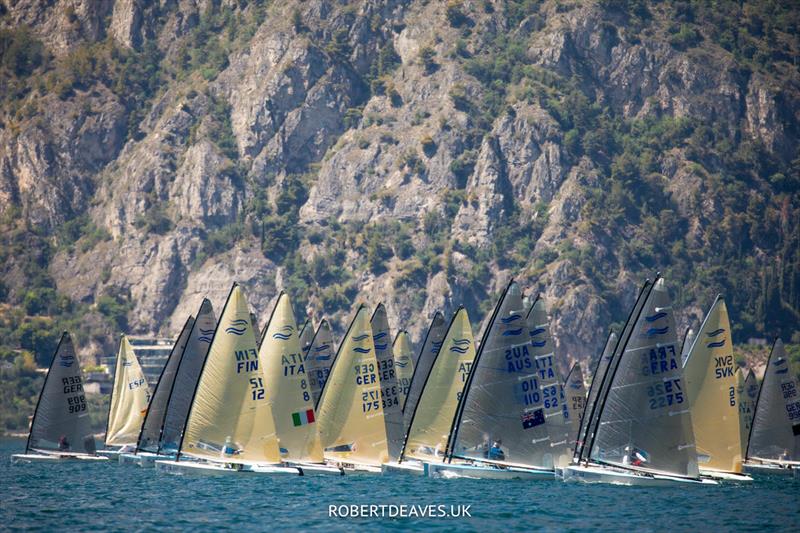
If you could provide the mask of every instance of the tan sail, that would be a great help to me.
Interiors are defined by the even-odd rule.
[[[752,371],[745,377],[743,368],[738,368],[736,372],[736,392],[739,415],[741,449],[746,452],[750,433],[759,386]]]
[[[410,336],[407,331],[403,330],[398,332],[393,344],[393,352],[400,399],[400,406],[404,405],[410,386],[414,371],[413,351],[411,343]]]
[[[387,439],[381,400],[381,390],[369,314],[363,304],[358,310],[340,347],[321,395],[317,412],[320,437],[326,459],[334,462],[354,464],[379,465],[388,459]]]
[[[264,382],[271,405],[282,458],[286,460],[320,462],[324,460],[318,433],[310,387],[305,370],[304,357],[301,351],[299,336],[295,322],[293,309],[287,294],[281,293],[266,328],[259,352],[259,361],[264,373]]]
[[[150,397],[150,390],[133,348],[124,334],[120,341],[119,350],[116,365],[105,442],[107,446],[116,446],[135,445],[137,441],[147,410]]]
[[[461,395],[476,354],[475,345],[467,311],[462,306],[456,313],[444,338],[443,343],[429,374],[419,401],[411,421],[406,442],[401,460],[411,458],[427,461],[443,459],[451,429]]]
[[[256,332],[252,323],[246,299],[239,285],[234,283],[219,321],[196,390],[188,418],[180,453],[214,461],[247,464],[280,463],[280,457],[275,427],[258,356]]]
[[[696,441],[698,465],[701,469],[734,472],[742,472],[743,450],[741,440],[739,411],[736,399],[736,377],[728,312],[723,298],[718,297],[697,334],[689,351],[684,368],[687,395],[690,402],[692,423]]]

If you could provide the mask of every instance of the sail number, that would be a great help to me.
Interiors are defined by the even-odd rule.
[[[370,390],[362,392],[362,412],[377,411],[380,407],[380,395],[381,395],[379,390]]]
[[[250,378],[249,382],[251,386],[251,390],[252,400],[256,401],[264,399],[265,395],[265,390],[263,386],[262,378]]]
[[[649,405],[650,409],[658,409],[673,405],[682,404],[684,400],[680,379],[669,379],[661,383],[654,384],[648,387]]]

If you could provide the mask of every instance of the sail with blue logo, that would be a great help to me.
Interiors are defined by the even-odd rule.
[[[450,444],[449,457],[495,464],[545,468],[553,468],[554,462],[550,438],[547,431],[546,412],[542,396],[541,379],[537,369],[527,325],[521,290],[518,284],[512,281],[505,289],[484,329],[483,337],[461,400]]]
[[[315,408],[318,406],[320,396],[330,373],[330,369],[335,356],[335,351],[333,337],[331,329],[327,320],[323,319],[320,323],[314,335],[308,350],[305,360],[306,370],[309,380],[312,397],[314,402]]]
[[[325,459],[336,464],[346,464],[379,466],[388,459],[387,437],[381,395],[381,386],[378,374],[379,369],[367,307],[360,305],[337,352],[329,377],[322,391],[317,412],[320,437]]]
[[[386,426],[387,444],[390,461],[397,461],[401,451],[405,434],[404,432],[402,406],[400,401],[401,395],[397,379],[387,313],[384,305],[380,302],[375,310],[371,319],[371,327],[373,334],[373,339],[378,366],[378,374],[381,386],[381,398],[384,414],[384,421]]]
[[[189,316],[172,347],[170,354],[162,370],[149,403],[137,444],[136,451],[146,451],[155,453],[158,451],[160,438],[175,377],[186,347],[195,320],[194,316]]]
[[[579,430],[577,434],[574,449],[573,462],[577,462],[583,449],[587,436],[589,425],[589,420],[594,410],[601,386],[605,377],[617,343],[617,334],[612,330],[610,330],[605,343],[603,350],[595,364],[583,412],[580,419]]]
[[[411,418],[415,410],[429,374],[442,345],[448,326],[441,312],[435,312],[417,357],[414,363],[414,369],[403,409],[403,421],[406,434],[410,425]]]
[[[645,471],[697,478],[699,473],[692,425],[690,404],[683,375],[673,307],[664,280],[659,278],[650,292],[609,378],[610,386],[601,406],[599,425],[591,452],[591,459],[599,463]]]
[[[169,395],[164,419],[159,438],[157,453],[166,454],[171,454],[177,451],[180,439],[183,432],[194,392],[198,382],[216,327],[216,317],[211,302],[205,298],[201,304],[191,329],[183,354],[179,362]]]
[[[460,399],[475,357],[475,344],[467,311],[461,306],[454,315],[442,338],[442,343],[431,367],[422,384],[422,393],[412,412],[401,459],[416,459],[422,461],[441,461],[445,459],[448,444]]]
[[[779,462],[800,462],[800,394],[796,377],[792,372],[782,340],[777,339],[774,343],[766,366],[764,376],[757,399],[747,453],[747,460],[763,460]]]
[[[298,332],[293,309],[288,294],[281,292],[266,326],[266,331],[259,352],[259,363],[263,370],[266,393],[272,408],[282,459],[292,461],[304,461],[320,463],[324,460],[314,413],[314,404],[306,371],[304,357],[301,351]]]
[[[572,367],[565,380],[563,387],[566,395],[567,406],[571,428],[570,439],[571,447],[574,449],[572,445],[576,440],[581,425],[586,403],[586,392],[582,368],[578,361]]]
[[[554,466],[559,467],[568,465],[573,455],[572,449],[574,441],[571,430],[571,424],[561,377],[559,373],[547,310],[543,298],[537,296],[527,314],[526,322],[535,369],[546,429],[549,439],[549,455],[552,459]]]
[[[686,391],[690,407],[699,465],[702,470],[741,473],[744,453],[741,444],[739,410],[736,400],[736,366],[734,358],[730,323],[725,299],[720,295],[714,301],[692,343],[683,367]]]
[[[234,283],[224,306],[195,390],[178,453],[210,461],[234,464],[278,464],[281,460],[271,407],[258,354],[257,332],[252,323],[246,298],[240,286]]]
[[[400,330],[396,336],[392,347],[399,390],[399,398],[401,407],[405,404],[405,400],[410,388],[410,385],[414,370],[414,357],[413,350],[409,333],[404,330]]]
[[[736,372],[736,400],[739,413],[740,429],[740,437],[741,449],[746,453],[753,417],[755,410],[755,404],[759,389],[755,376],[751,370],[748,372],[746,378],[742,368],[738,368]]]
[[[110,401],[105,442],[106,446],[135,446],[146,414],[150,398],[150,389],[132,346],[125,335],[121,335],[119,349],[116,361],[115,374]]]
[[[26,448],[26,453],[32,450],[94,454],[96,450],[90,420],[91,410],[85,396],[81,366],[70,335],[64,332],[55,351],[34,412]]]

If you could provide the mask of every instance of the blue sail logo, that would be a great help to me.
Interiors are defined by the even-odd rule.
[[[450,351],[455,353],[464,354],[468,351],[471,341],[467,339],[453,339],[453,345],[455,346],[450,347]]]
[[[277,332],[272,335],[273,338],[285,341],[291,338],[292,333],[295,329],[290,325],[285,325]]]
[[[504,324],[508,324],[521,318],[520,314],[515,313],[507,317],[501,318],[501,322]]]
[[[367,339],[370,336],[366,334],[364,334],[357,336],[353,337],[353,340],[356,342],[360,342]]]
[[[726,343],[726,339],[723,339],[717,342],[712,342],[707,344],[707,348],[714,348],[723,347]]]
[[[649,328],[644,334],[648,337],[652,337],[658,335],[662,335],[666,334],[669,330],[669,328],[670,327],[666,326],[662,328]]]
[[[321,352],[330,348],[330,345],[326,343],[316,347],[313,349],[317,352]]]
[[[725,331],[726,330],[721,328],[714,331],[707,333],[707,336],[711,338],[711,337],[715,337],[720,335],[725,332]]]
[[[198,338],[198,342],[210,343],[212,339],[215,329],[208,329],[198,328],[201,334]]]
[[[59,362],[60,366],[67,368],[71,367],[74,364],[75,360],[75,356],[71,354],[60,354],[60,360]]]
[[[541,327],[530,331],[529,334],[533,337],[537,336],[545,332],[546,330],[545,328],[541,328]]]
[[[521,334],[523,330],[522,328],[518,328],[518,329],[504,331],[501,336],[517,336]]]
[[[438,351],[442,346],[444,341],[441,341],[437,342],[435,341],[431,343],[431,352],[434,353],[438,352]]]
[[[403,361],[399,360],[395,362],[396,366],[401,367],[399,368],[404,368],[408,365],[408,361]]]
[[[371,350],[369,348],[355,347],[352,349],[357,353],[366,354],[370,353]]]
[[[646,321],[650,323],[654,322],[658,320],[667,316],[667,313],[662,311],[663,312],[658,312],[653,315],[647,316],[645,318]]]
[[[231,325],[227,328],[225,330],[226,333],[238,336],[242,336],[247,329],[248,321],[244,319],[238,319],[231,322]]]

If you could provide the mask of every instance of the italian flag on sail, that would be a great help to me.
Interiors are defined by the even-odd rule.
[[[315,422],[315,418],[313,409],[309,409],[304,411],[298,412],[292,414],[293,424],[295,427],[313,423]]]

